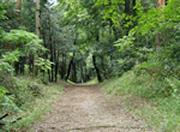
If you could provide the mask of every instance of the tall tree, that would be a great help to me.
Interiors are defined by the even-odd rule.
[[[158,33],[157,34],[155,37],[156,49],[159,49],[161,44],[161,35],[162,34]],[[165,0],[158,0],[157,3],[158,8],[163,8],[161,7],[165,6]]]
[[[36,33],[39,37],[40,35],[40,30],[41,26],[40,21],[40,0],[36,0]]]
[[[20,25],[21,21],[21,12],[22,0],[16,0],[16,11],[17,17],[18,27]]]

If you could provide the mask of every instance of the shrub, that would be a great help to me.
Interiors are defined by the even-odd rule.
[[[11,113],[21,112],[20,108],[16,105],[14,101],[14,97],[13,96],[9,96],[5,95],[8,93],[8,90],[2,86],[0,86],[0,115],[4,113],[9,113],[13,114]]]
[[[33,96],[38,96],[43,95],[42,92],[42,87],[35,82],[28,84],[28,90],[31,91]]]

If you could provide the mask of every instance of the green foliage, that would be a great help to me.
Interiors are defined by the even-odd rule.
[[[39,39],[38,36],[33,33],[28,32],[23,30],[11,30],[9,33],[5,33],[2,38],[1,43],[8,44],[10,44],[10,48],[18,48],[21,52],[21,54],[27,55],[31,54],[35,55],[38,54],[42,53],[41,54],[46,51],[46,47],[45,49],[42,45],[42,40]]]
[[[31,91],[33,96],[37,97],[38,96],[42,96],[43,94],[42,95],[42,90],[43,90],[41,86],[35,82],[33,83],[28,85],[28,90]]]
[[[160,8],[151,8],[144,11],[142,7],[142,3],[137,2],[136,6],[137,14],[137,25],[130,31],[128,36],[124,36],[115,42],[115,46],[119,51],[120,57],[122,58],[117,61],[123,66],[129,63],[127,63],[129,60],[133,60],[132,67],[139,64],[139,71],[144,70],[152,76],[162,78],[170,76],[174,76],[179,77],[179,65],[178,61],[179,59],[177,50],[179,49],[179,45],[177,44],[179,40],[178,35],[179,37],[179,31],[178,24],[177,20],[179,16],[179,11],[177,11],[179,2],[175,0],[171,0],[166,7]],[[128,71],[121,67],[120,73]],[[156,43],[157,36],[159,36],[158,41]],[[157,49],[157,45],[160,45],[159,49]]]
[[[13,64],[13,63],[18,61],[20,56],[20,51],[16,50],[12,52],[6,52],[6,53],[2,55],[2,57],[1,61],[8,62],[6,63],[12,64]]]
[[[133,38],[133,33],[131,33],[127,36],[123,36],[123,38],[120,38],[120,39],[116,41],[114,46],[118,48],[119,52],[121,52],[127,49],[128,48],[132,47],[132,44],[134,44],[135,38],[134,36]]]
[[[113,94],[117,95],[126,96],[127,94],[127,106],[129,103],[129,107],[132,111],[132,112],[137,114],[141,117],[142,117],[153,127],[158,131],[171,131],[173,130],[178,132],[179,128],[180,114],[179,112],[180,108],[179,103],[180,105],[180,99],[179,101],[180,93],[179,88],[180,82],[178,79],[170,77],[163,79],[159,78],[155,78],[150,75],[146,72],[137,75],[136,70],[136,69],[133,70],[125,73],[122,77],[109,80],[104,83],[103,86],[107,92]]]
[[[12,74],[14,70],[14,67],[15,63],[18,63],[23,60],[22,59],[26,60],[26,63],[28,63],[28,58],[31,57],[31,59],[35,59],[44,54],[47,50],[42,44],[42,40],[39,39],[38,36],[33,33],[21,30],[10,30],[12,31],[3,34],[2,37],[1,44],[4,50],[1,58],[0,59],[1,62],[0,67],[1,67],[0,70],[4,72],[6,71]],[[36,67],[41,69],[39,70],[46,70],[49,68],[48,65],[50,62],[46,60],[43,60],[44,62],[40,68],[40,66]],[[46,64],[44,67],[42,66],[45,64],[46,62]],[[36,65],[38,64],[40,63],[36,63]],[[21,64],[24,65],[26,64]],[[34,62],[30,62],[32,63]],[[32,65],[34,64],[30,64]],[[43,69],[41,68],[45,68]]]
[[[6,11],[4,9],[4,4],[2,3],[0,3],[0,20],[4,18],[4,15]]]
[[[18,103],[19,104],[22,111],[19,113],[16,114],[18,115],[14,118],[21,117],[22,117],[22,119],[17,121],[16,123],[8,125],[6,127],[7,130],[12,130],[19,131],[23,129],[30,130],[32,124],[37,121],[41,119],[44,114],[50,110],[51,110],[51,105],[54,100],[55,99],[61,94],[63,90],[63,86],[61,84],[57,84],[45,85],[38,79],[37,78],[33,78],[22,76],[17,79],[20,88],[17,90],[18,96],[21,98],[17,99]]]
[[[146,104],[141,107],[135,109],[135,107],[132,107],[132,110],[138,115],[142,117],[152,126],[154,126],[155,130],[158,131],[172,131],[177,132],[179,131],[179,127],[180,117],[179,112],[180,108],[179,104],[179,97],[174,98],[172,97],[168,98],[160,98],[152,100],[153,101],[149,102],[153,104],[151,106],[147,105]],[[133,105],[134,104],[130,105],[133,106]]]
[[[2,76],[5,76],[3,74],[7,75],[8,73],[12,75],[14,71],[13,65],[15,61],[16,63],[19,59],[20,53],[17,49],[16,51],[10,52],[6,52],[6,54],[3,54],[1,59],[0,60],[0,74],[1,72]]]
[[[13,100],[14,100],[12,97],[4,96],[1,101],[0,104],[2,111],[2,112],[7,113],[14,113],[21,112],[21,109],[17,106]]]
[[[38,58],[35,62],[35,66],[37,66],[37,68],[41,71],[46,72],[51,70],[51,65],[55,64],[46,59],[40,58]]]
[[[25,55],[30,55],[30,54],[38,56],[39,55],[44,55],[42,54],[46,52],[47,51],[49,51],[43,46],[42,46],[41,42],[43,41],[39,40],[32,39],[32,41],[31,41],[25,45],[25,52],[24,50],[25,54],[24,52]]]
[[[180,47],[179,43],[180,29],[179,23],[180,17],[180,4],[179,0],[168,0],[168,4],[163,7],[156,7],[157,0],[101,0],[61,0],[56,6],[51,4],[46,0],[41,1],[40,17],[41,19],[41,36],[43,41],[36,35],[30,32],[35,32],[35,13],[36,11],[34,1],[25,0],[22,2],[21,13],[17,13],[14,0],[1,0],[0,5],[0,85],[6,88],[0,87],[0,98],[4,98],[0,105],[9,109],[22,106],[38,97],[43,97],[44,85],[41,85],[42,81],[37,81],[31,82],[14,77],[14,70],[18,74],[26,70],[25,74],[34,72],[40,80],[49,79],[53,81],[53,77],[58,76],[59,71],[63,79],[67,75],[68,67],[72,68],[70,72],[70,78],[79,82],[87,81],[95,77],[95,73],[92,56],[96,58],[96,66],[102,79],[108,79],[117,76],[122,76],[122,78],[113,81],[107,85],[108,91],[117,94],[122,93],[136,95],[148,99],[152,99],[159,98],[159,102],[163,102],[161,108],[167,108],[168,113],[179,111],[176,105],[174,111],[170,109],[169,105],[179,102],[174,100],[179,97],[180,59]],[[12,93],[12,96],[6,96],[6,92]],[[29,118],[27,122],[31,122],[32,118]],[[167,105],[164,100],[162,100],[167,98]],[[168,100],[170,97],[174,101]]]
[[[0,87],[0,115],[4,113],[12,113],[21,112],[21,110],[17,106],[14,101],[14,98],[10,96],[7,96],[6,93],[8,92],[7,89],[1,86]]]
[[[1,60],[0,61],[0,72],[1,74],[5,73],[9,73],[12,74],[14,70],[14,68],[8,63]]]
[[[4,96],[6,92],[6,89],[4,87],[0,86],[0,99],[1,101]]]
[[[179,8],[180,6],[180,2],[177,0],[170,0],[168,3],[168,5],[162,9],[163,8],[154,8],[150,9],[146,12],[143,12],[139,13],[139,16],[138,23],[136,31],[142,33],[142,35],[146,35],[152,33],[157,34],[155,33],[160,32],[164,30],[165,29],[169,28],[174,29],[178,24],[178,20],[180,16]]]
[[[179,97],[177,96],[180,95],[180,88],[179,90],[180,85],[180,81],[176,78],[170,77],[172,78],[166,78],[166,80],[168,83],[168,84],[170,91],[171,96],[175,97]]]

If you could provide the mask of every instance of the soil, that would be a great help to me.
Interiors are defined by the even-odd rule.
[[[45,115],[41,122],[37,123],[32,127],[34,132],[152,132],[153,130],[148,127],[143,120],[133,116],[129,113],[125,106],[124,97],[118,97],[107,95],[103,91],[99,86],[95,85],[88,86],[82,85],[70,85],[66,87],[63,95],[60,95],[59,99],[53,104],[53,110]]]

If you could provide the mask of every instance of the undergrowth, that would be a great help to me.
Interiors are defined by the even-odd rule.
[[[154,78],[148,74],[146,73],[137,75],[136,70],[137,69],[135,69],[125,73],[124,74],[123,76],[119,78],[115,78],[105,82],[103,85],[104,89],[109,93],[115,95],[128,95],[127,98],[127,103],[130,110],[131,111],[136,114],[145,119],[155,130],[159,131],[168,132],[172,131],[177,132],[180,130],[180,95],[178,89],[180,81],[175,79],[170,78],[162,79],[155,77]],[[169,90],[176,90],[173,92],[174,91],[168,92],[168,90]],[[136,101],[140,98],[140,102]]]
[[[19,78],[15,78],[17,84],[16,89],[10,91],[14,93],[13,94],[12,97],[8,96],[4,96],[7,98],[11,98],[9,99],[12,103],[11,105],[9,101],[1,104],[5,104],[2,110],[0,113],[2,116],[4,113],[8,113],[8,115],[4,120],[3,118],[3,122],[5,125],[0,132],[7,131],[17,131],[24,130],[24,131],[28,130],[31,125],[35,122],[41,119],[42,115],[46,112],[50,110],[51,110],[51,105],[50,105],[63,90],[63,85],[59,84],[49,84],[47,85],[43,84],[41,80],[29,77],[17,77]],[[13,112],[13,110],[9,108],[17,108],[17,110]]]

